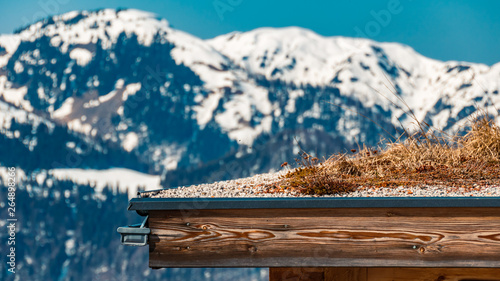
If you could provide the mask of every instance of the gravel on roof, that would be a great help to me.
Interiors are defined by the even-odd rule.
[[[280,190],[280,192],[273,191],[274,187],[289,170],[284,170],[279,172],[273,173],[259,174],[251,177],[205,184],[186,186],[142,193],[140,197],[159,198],[222,198],[245,197],[319,197],[306,195],[294,190]],[[500,185],[476,185],[464,187],[452,187],[440,185],[419,185],[421,186],[407,187],[403,186],[395,187],[380,187],[382,188],[361,186],[354,191],[345,194],[325,195],[320,197],[406,197],[410,196],[421,197],[441,197],[445,196],[452,197],[481,197],[500,196]]]

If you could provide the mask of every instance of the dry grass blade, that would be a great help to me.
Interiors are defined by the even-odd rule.
[[[385,148],[376,150],[365,147],[350,156],[346,154],[336,154],[318,165],[307,161],[311,156],[302,151],[302,161],[297,158],[297,163],[306,163],[306,165],[291,171],[284,177],[281,184],[283,188],[295,189],[305,194],[314,195],[335,194],[349,192],[360,186],[375,186],[379,187],[398,186],[412,186],[426,184],[468,187],[474,184],[500,184],[500,128],[484,115],[471,120],[470,128],[465,135],[450,138],[417,134],[412,135],[406,139],[388,144]]]

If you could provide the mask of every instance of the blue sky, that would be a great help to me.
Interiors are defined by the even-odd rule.
[[[73,10],[126,7],[151,11],[166,19],[175,27],[202,38],[210,38],[233,31],[246,31],[261,27],[299,26],[310,29],[322,35],[333,36],[367,37],[379,41],[399,42],[409,45],[425,56],[441,60],[457,60],[483,63],[491,65],[500,61],[500,1],[490,0],[467,1],[463,0],[448,1],[412,0],[311,1],[281,0],[268,1],[260,0],[162,0],[156,1],[144,0],[140,1],[124,0],[115,1],[95,0],[78,1],[74,0],[32,0],[14,1],[0,0],[0,33],[11,33],[14,29],[32,22],[41,17]]]

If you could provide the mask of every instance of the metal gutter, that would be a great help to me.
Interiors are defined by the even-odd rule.
[[[340,198],[268,198],[256,197],[254,198],[134,198],[130,200],[128,210],[135,210],[142,215],[146,215],[148,210],[186,210],[209,209],[279,209],[322,208],[395,208],[426,207],[436,208],[437,207],[500,207],[500,197],[384,197]]]

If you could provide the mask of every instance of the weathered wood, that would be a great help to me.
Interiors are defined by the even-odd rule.
[[[427,281],[431,280],[444,281],[461,281],[500,280],[500,268],[347,268],[339,267],[337,268],[270,268],[269,275],[269,281],[307,281],[311,280],[318,281],[391,281],[395,280],[402,281]]]
[[[323,268],[325,272],[324,276],[325,276],[324,280],[333,281],[368,281],[368,268],[364,267],[357,268],[349,267],[345,268],[343,267],[339,267],[335,268]],[[276,279],[275,281],[280,280]]]
[[[294,267],[292,268],[281,267],[277,268],[269,268],[269,281],[324,281],[328,280],[341,281],[367,281],[367,268],[329,268],[319,267],[313,268]]]
[[[422,281],[426,280],[449,281],[473,281],[471,280],[479,281],[484,280],[495,281],[500,281],[500,268],[367,268],[367,281],[390,281],[394,280],[403,281]]]
[[[321,281],[325,280],[325,268],[310,268],[297,267],[293,268],[269,268],[269,280],[272,281],[276,280],[299,281]]]
[[[288,209],[196,210],[150,211],[149,223],[150,233],[150,267],[353,267],[500,267],[500,208],[337,208],[333,209]]]

